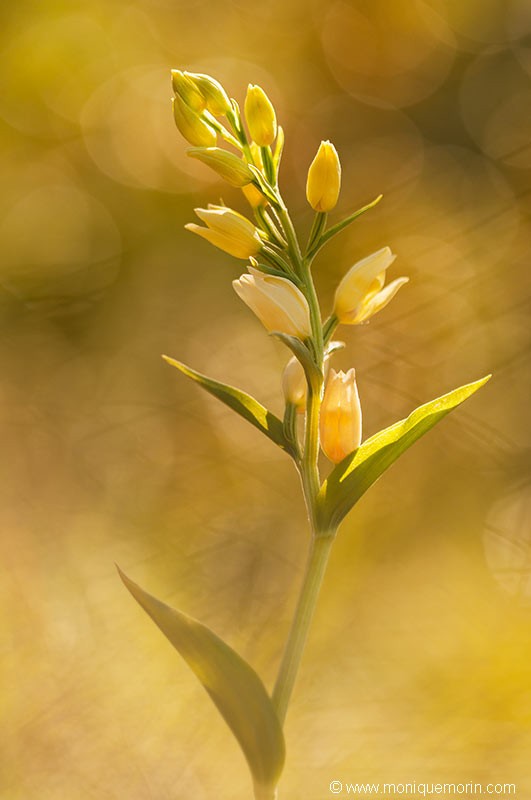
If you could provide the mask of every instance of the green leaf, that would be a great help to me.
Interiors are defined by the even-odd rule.
[[[250,395],[239,389],[211,379],[180,362],[163,354],[162,358],[169,364],[177,368],[182,373],[196,382],[208,392],[219,399],[263,433],[272,441],[291,455],[293,455],[291,446],[284,434],[282,422]]]
[[[256,788],[265,796],[273,796],[272,790],[276,787],[285,760],[285,748],[282,730],[272,702],[260,678],[250,665],[207,627],[196,620],[165,604],[146,592],[129,578],[118,568],[120,576],[126,587],[180,654],[205,688],[238,741],[248,763]]]
[[[279,200],[270,184],[260,170],[253,165],[249,164],[248,167],[254,177],[253,183],[267,198],[271,202],[277,207],[279,204]]]
[[[309,251],[308,257],[311,261],[327,242],[353,222],[364,213],[377,205],[384,195],[380,195],[369,203],[346,218],[325,231],[317,241],[313,245]]]
[[[336,352],[345,348],[346,347],[346,343],[342,341],[338,340],[333,340],[326,346],[325,353],[326,356],[330,356]]]
[[[273,157],[274,164],[277,175],[279,168],[281,159],[284,146],[284,132],[282,127],[278,125],[277,136],[277,140],[275,146]]]
[[[460,387],[445,395],[419,407],[406,418],[379,432],[365,442],[353,453],[348,456],[335,467],[321,488],[319,496],[319,509],[321,525],[325,528],[335,528],[372,484],[418,439],[428,431],[448,413],[475,392],[490,379],[490,374],[480,380]]]
[[[316,212],[314,218],[308,241],[306,248],[306,252],[309,253],[315,245],[320,239],[326,226],[328,216],[327,212]]]
[[[313,386],[318,386],[322,379],[322,375],[307,345],[298,338],[294,336],[277,331],[272,331],[270,335],[278,339],[289,348],[300,362],[305,372],[308,382]]]

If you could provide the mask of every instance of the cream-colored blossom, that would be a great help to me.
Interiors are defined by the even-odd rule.
[[[201,236],[214,245],[237,258],[246,259],[258,253],[262,246],[262,241],[256,227],[246,218],[237,212],[224,206],[209,205],[207,209],[196,208],[195,212],[199,219],[206,224],[206,228],[194,223],[188,223],[185,228]]]
[[[263,273],[253,267],[249,267],[249,274],[244,274],[237,280],[233,281],[233,287],[239,296],[257,316],[269,332],[280,332],[303,339],[310,337],[311,333],[310,311],[307,300],[300,290],[288,279]]]
[[[284,396],[286,403],[290,403],[296,407],[297,412],[302,413],[306,407],[307,387],[307,382],[304,370],[299,360],[294,355],[288,362],[283,372],[282,379],[282,387]]]
[[[358,324],[370,318],[388,304],[401,286],[408,282],[408,277],[399,277],[385,287],[386,270],[393,262],[396,256],[392,253],[389,247],[385,247],[353,265],[340,283],[336,290],[334,304],[334,313],[340,322],[346,324]]]

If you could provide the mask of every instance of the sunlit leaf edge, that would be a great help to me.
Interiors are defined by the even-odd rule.
[[[116,565],[123,583],[135,599],[179,653],[204,687],[237,740],[248,763],[255,786],[267,790],[276,787],[284,765],[285,757],[285,744],[282,729],[272,702],[259,676],[251,666],[207,626],[180,611],[169,606],[148,593],[132,580]]]
[[[354,452],[336,466],[322,486],[319,499],[320,515],[324,526],[336,526],[346,515],[367,490],[408,448],[447,414],[478,390],[491,378],[490,374],[481,379],[462,386],[415,409],[408,417],[379,432],[367,440]]]
[[[237,388],[212,379],[169,356],[163,355],[162,357],[166,362],[197,383],[206,391],[229,407],[263,433],[280,448],[293,455],[291,446],[284,433],[282,421],[249,394]]]

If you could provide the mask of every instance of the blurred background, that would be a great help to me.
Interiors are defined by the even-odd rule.
[[[437,395],[492,371],[491,383],[420,442],[364,498],[340,531],[287,726],[288,762],[281,797],[325,800],[330,781],[496,781],[517,783],[519,798],[531,797],[531,499],[529,399],[530,380],[531,6],[527,0],[278,0],[266,3],[167,0],[22,1],[2,7],[2,90],[0,94],[0,339],[2,415],[1,546],[2,800],[249,798],[250,782],[238,748],[196,679],[119,583],[113,561],[152,593],[209,624],[258,669],[268,687],[272,685],[304,565],[308,534],[296,477],[287,456],[159,359],[165,352],[221,380],[239,385],[281,414],[280,372],[289,354],[269,338],[230,286],[245,266],[182,230],[194,207],[220,199],[246,213],[244,198],[187,155],[171,118],[169,69],[175,67],[211,73],[242,103],[248,82],[261,84],[274,102],[286,135],[282,189],[303,236],[312,222],[304,194],[306,171],[321,139],[333,140],[343,163],[343,191],[334,221],[382,193],[385,200],[340,237],[316,263],[316,278],[326,312],[338,281],[352,262],[387,244],[399,255],[388,276],[410,275],[411,282],[368,326],[340,330],[349,347],[336,357],[336,367],[356,366],[367,437]]]

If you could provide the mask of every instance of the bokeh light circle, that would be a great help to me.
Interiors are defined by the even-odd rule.
[[[528,76],[510,49],[478,56],[467,69],[463,76],[460,92],[460,103],[462,115],[468,131],[475,141],[487,155],[512,167],[527,169],[531,167],[531,85]]]
[[[114,282],[119,268],[121,252],[120,234],[112,216],[101,202],[73,184],[65,182],[39,185],[14,200],[0,221],[0,245],[3,255],[0,277],[4,289],[29,304],[41,303],[50,308],[62,309],[68,314],[70,303],[77,299],[83,300],[98,294]]]
[[[486,523],[483,539],[487,564],[496,580],[505,592],[519,598],[527,604],[531,603],[531,486],[525,485],[504,495],[492,507]]]
[[[442,7],[436,13],[425,3],[390,3],[381,0],[362,6],[337,0],[327,10],[322,19],[321,38],[324,55],[334,76],[343,89],[366,103],[376,105],[409,106],[432,94],[445,79],[453,63],[454,51],[451,33],[442,15]]]
[[[2,91],[0,95],[0,116],[12,126],[24,133],[49,137],[61,137],[72,133],[72,125],[76,124],[86,98],[100,83],[112,67],[113,59],[112,42],[104,28],[89,14],[74,13],[63,16],[44,18],[20,31],[15,30],[3,54]]]

